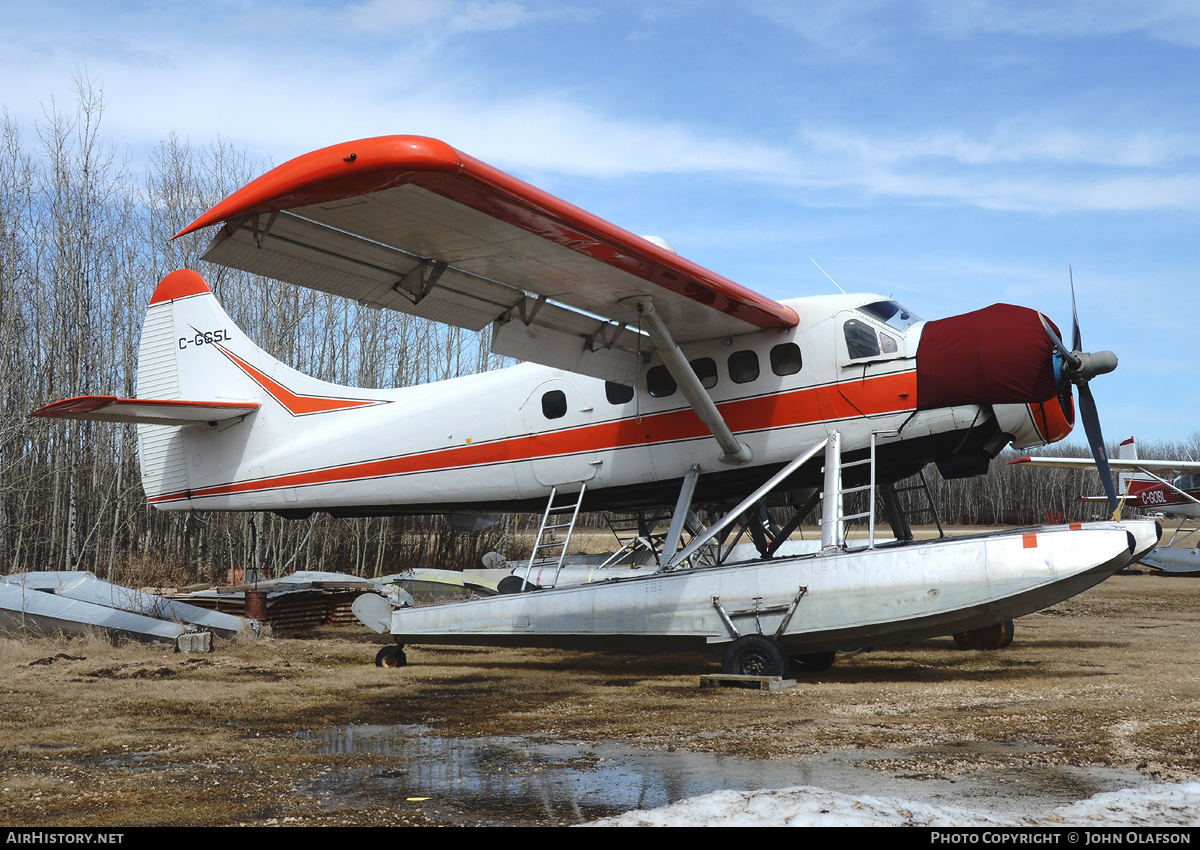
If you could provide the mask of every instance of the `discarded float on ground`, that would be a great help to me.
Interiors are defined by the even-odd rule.
[[[173,641],[190,630],[207,629],[224,636],[236,635],[246,623],[242,618],[183,603],[108,582],[86,571],[47,571],[15,574],[0,578],[0,628],[34,633],[80,635],[92,630],[102,630],[110,634],[147,641]]]

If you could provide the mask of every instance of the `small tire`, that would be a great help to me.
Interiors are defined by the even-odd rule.
[[[398,646],[384,646],[377,654],[375,660],[375,666],[383,668],[397,668],[406,666],[407,659],[402,647]]]
[[[833,665],[837,654],[834,650],[825,652],[813,653],[792,656],[790,660],[792,671],[808,673],[828,671]]]
[[[1012,644],[1014,633],[1014,625],[1012,620],[1007,620],[992,625],[955,634],[954,641],[960,649],[969,650],[990,651],[1005,648]]]
[[[726,649],[722,661],[722,672],[726,674],[754,676],[772,676],[783,677],[789,672],[790,661],[781,646],[773,639],[760,635],[746,635],[737,639]]]
[[[501,579],[497,585],[497,590],[499,594],[504,595],[517,594],[523,592],[529,592],[538,588],[537,586],[516,575],[508,575]]]
[[[1012,644],[1014,637],[1014,621],[1010,619],[1005,621],[1001,624],[1004,630],[1004,634],[1000,641],[997,645],[996,649],[1003,649],[1008,647]]]

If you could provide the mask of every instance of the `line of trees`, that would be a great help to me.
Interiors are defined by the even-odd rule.
[[[138,583],[214,580],[230,566],[269,566],[276,570],[323,569],[375,575],[418,563],[448,567],[474,564],[483,550],[504,547],[515,525],[509,520],[484,533],[454,533],[442,518],[310,519],[292,522],[267,514],[165,514],[144,505],[133,428],[103,423],[55,422],[27,418],[30,411],[54,399],[87,394],[135,395],[138,337],[149,296],[161,276],[180,267],[203,273],[232,319],[275,357],[324,380],[369,387],[407,386],[497,367],[486,337],[208,264],[201,260],[206,235],[170,238],[199,214],[267,168],[219,139],[199,147],[172,134],[155,146],[145,171],[136,173],[102,133],[103,99],[96,87],[79,81],[71,110],[52,108],[25,134],[4,114],[0,144],[0,571],[87,569],[106,577]],[[1017,471],[997,462],[988,476],[947,483],[932,474],[935,495],[944,519],[994,518],[1011,509],[1058,510],[1075,519],[1097,511],[1073,501],[1078,492],[1099,491],[1091,473]],[[1200,445],[1195,437],[1186,445],[1146,446],[1144,451],[1196,456]],[[1083,455],[1087,450],[1068,445],[1055,451]]]
[[[0,146],[0,571],[86,569],[117,578],[131,570],[139,582],[212,580],[231,566],[271,566],[277,570],[324,569],[377,575],[413,562],[447,564],[477,558],[476,550],[500,544],[506,524],[484,535],[455,535],[441,518],[335,520],[322,516],[291,522],[268,514],[165,514],[144,505],[133,428],[105,423],[33,420],[26,414],[49,401],[85,394],[134,395],[139,334],[149,298],[159,279],[176,268],[192,268],[204,275],[233,320],[282,361],[324,380],[369,387],[405,386],[496,368],[487,337],[208,264],[201,260],[208,235],[170,238],[194,218],[267,168],[219,139],[200,147],[171,134],[154,148],[145,171],[136,174],[102,133],[103,97],[93,85],[77,81],[75,102],[68,112],[53,105],[27,134],[4,113]]]

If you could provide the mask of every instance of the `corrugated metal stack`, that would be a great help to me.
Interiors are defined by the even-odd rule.
[[[207,589],[190,593],[174,593],[171,597],[199,606],[245,617],[247,592],[265,592],[264,615],[259,619],[274,629],[303,629],[323,625],[355,626],[359,622],[350,609],[354,599],[365,592],[380,593],[379,586],[369,580],[348,578],[344,580],[320,581],[270,580],[257,583]]]

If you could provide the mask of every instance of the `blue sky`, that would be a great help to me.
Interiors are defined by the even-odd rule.
[[[632,230],[664,236],[681,254],[777,299],[832,290],[813,258],[846,290],[889,293],[929,319],[1005,301],[1035,307],[1070,328],[1068,264],[1073,265],[1085,348],[1116,350],[1121,367],[1093,384],[1107,439],[1184,440],[1200,429],[1200,386],[1195,379],[1200,251],[1200,4],[1192,2],[1000,2],[996,0],[847,0],[840,2],[516,2],[512,0],[370,0],[360,3],[50,2],[0,8],[0,104],[27,133],[52,100],[70,105],[72,76],[83,73],[104,91],[106,136],[131,151],[134,167],[171,131],[202,145],[219,136],[262,161],[276,162],[337,141],[395,133],[430,134]]]

